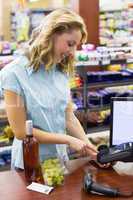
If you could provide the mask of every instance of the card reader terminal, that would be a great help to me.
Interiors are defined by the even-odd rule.
[[[99,150],[97,157],[97,161],[102,164],[104,164],[115,161],[132,162],[133,162],[133,142],[128,142],[124,143],[121,143],[121,144],[110,147],[103,145],[99,146],[98,150]]]

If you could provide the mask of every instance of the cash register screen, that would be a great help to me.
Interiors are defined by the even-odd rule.
[[[110,146],[115,145],[117,145],[121,143],[128,142],[133,142],[133,97],[113,97],[111,101],[111,123],[110,140]]]

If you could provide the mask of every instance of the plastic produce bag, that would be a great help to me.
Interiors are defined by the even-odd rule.
[[[125,175],[133,175],[133,163],[129,162],[131,163],[127,162],[128,163],[122,162],[117,162],[113,167],[113,168],[118,174]]]
[[[68,150],[67,145],[61,144],[57,144],[56,147],[57,152],[57,156],[60,161],[63,171],[64,174],[69,174],[73,172],[80,167],[89,161],[90,161],[91,158],[89,156],[87,157],[82,157],[78,158],[78,157],[74,159],[69,159],[68,152]]]
[[[42,163],[42,171],[45,184],[50,186],[54,186],[61,185],[63,183],[64,179],[64,173],[59,159],[57,158],[51,158],[50,160],[50,158],[46,160]]]
[[[68,160],[65,164],[66,170],[67,168],[68,173],[72,173],[73,172],[82,166],[87,163],[91,160],[90,157],[79,157],[81,158],[77,158],[72,160]]]
[[[62,185],[64,181],[65,176],[73,172],[85,164],[89,161],[90,161],[90,157],[83,157],[72,159],[73,158],[69,159],[69,158],[67,150],[67,145],[61,144],[57,144],[56,147],[57,153],[57,157],[55,158],[50,158],[44,161],[43,160],[42,166],[42,170],[45,184],[50,185],[48,186],[53,186]]]

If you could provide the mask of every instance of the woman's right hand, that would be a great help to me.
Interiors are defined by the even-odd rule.
[[[90,159],[96,160],[97,156],[97,151],[95,146],[88,142],[86,142],[80,139],[73,137],[70,136],[69,139],[68,143],[70,147],[71,148],[81,155],[82,156],[89,156],[92,158]]]

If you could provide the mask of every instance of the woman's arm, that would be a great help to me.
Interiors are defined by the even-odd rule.
[[[9,123],[16,137],[16,138],[20,139],[20,140],[24,138],[26,134],[26,130],[25,126],[26,122],[26,113],[23,98],[15,93],[11,91],[5,90],[4,94],[4,98],[6,106],[7,118],[8,116]],[[68,142],[68,138],[63,136],[65,136],[66,135],[60,134],[52,134],[44,131],[38,130],[40,129],[33,128],[33,135],[37,138],[40,143],[62,143],[67,144]],[[45,132],[45,136],[44,134]]]
[[[81,154],[87,155],[91,155],[92,157],[92,159],[94,159],[99,167],[103,168],[107,168],[110,167],[110,163],[102,165],[98,163],[96,158],[97,157],[96,154],[97,150],[95,146],[91,144],[91,143],[88,139],[79,121],[76,117],[73,112],[73,104],[70,102],[67,107],[66,112],[66,123],[67,129],[69,133],[69,135],[70,133],[72,137],[73,136],[82,140],[88,145],[87,148],[82,149]]]
[[[72,102],[69,102],[69,103],[66,110],[66,126],[69,133],[69,134],[82,140],[86,142],[88,142],[89,141],[84,131],[84,130],[81,125],[79,121],[75,115],[74,114],[73,110],[73,106]]]
[[[73,106],[72,102],[69,102],[67,107],[66,110],[66,127],[70,135],[81,140],[85,142],[87,148],[83,148],[81,152],[82,155],[90,155],[94,153],[95,151],[95,155],[94,158],[95,158],[97,150],[95,146],[93,145],[92,144],[88,139],[86,134],[85,134],[84,130],[81,125],[79,121],[74,114],[73,110]]]

